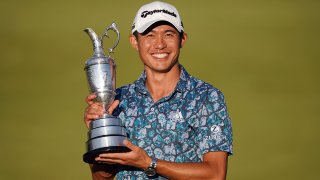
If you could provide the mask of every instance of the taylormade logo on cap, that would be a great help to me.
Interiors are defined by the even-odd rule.
[[[132,34],[136,31],[140,32],[138,33],[143,33],[146,29],[155,23],[161,21],[165,21],[171,23],[179,32],[183,32],[183,27],[181,19],[179,14],[176,8],[170,4],[158,1],[156,1],[142,6],[138,11],[135,17],[132,27]]]
[[[144,18],[145,18],[149,15],[153,15],[155,13],[165,13],[171,15],[175,17],[177,17],[177,16],[174,12],[170,12],[167,10],[164,9],[160,10],[156,9],[152,11],[145,11],[141,13],[141,17]]]

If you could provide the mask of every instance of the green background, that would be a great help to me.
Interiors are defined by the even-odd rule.
[[[318,129],[320,124],[320,80],[320,37],[320,1],[312,0],[262,0],[186,1],[171,1],[180,11],[189,39],[182,51],[180,61],[192,75],[201,78],[222,90],[225,94],[229,112],[232,119],[234,134],[234,155],[229,158],[228,179],[234,180],[305,179],[316,179],[320,177],[319,170],[320,150]],[[92,55],[92,45],[88,35],[81,30],[89,26],[101,36],[105,27],[115,21],[119,27],[122,38],[114,56],[118,65],[117,87],[131,82],[139,76],[143,68],[137,54],[129,45],[128,38],[132,21],[138,8],[147,1],[103,0],[84,1],[80,0],[49,0],[45,1],[35,0],[0,0],[0,113],[1,117],[0,132],[0,179],[24,180],[45,179],[50,180],[71,179],[84,180],[90,178],[89,168],[82,161],[82,155],[85,151],[86,129],[83,122],[83,111],[86,106],[84,99],[88,92],[85,76],[83,69],[85,61]],[[111,45],[113,40],[106,40],[106,46]]]

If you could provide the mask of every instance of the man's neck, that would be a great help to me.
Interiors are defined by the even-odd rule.
[[[150,71],[146,68],[146,76],[147,76],[145,85],[152,97],[154,102],[156,102],[162,98],[170,95],[174,90],[175,89],[180,77],[180,68],[178,64],[176,64],[169,72],[163,73]]]

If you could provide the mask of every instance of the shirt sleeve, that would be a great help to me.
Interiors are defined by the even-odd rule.
[[[223,93],[216,89],[212,89],[214,90],[209,90],[207,96],[203,102],[200,106],[200,108],[197,119],[199,120],[198,124],[197,137],[199,144],[198,153],[197,151],[199,157],[202,158],[205,153],[209,152],[222,151],[227,152],[230,156],[233,152],[232,147],[232,127],[230,118],[227,111],[227,107],[225,102]]]

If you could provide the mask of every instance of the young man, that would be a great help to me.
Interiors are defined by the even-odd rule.
[[[157,1],[142,6],[137,13],[132,28],[132,35],[130,35],[130,42],[133,48],[137,50],[144,67],[144,71],[139,79],[133,83],[117,89],[117,100],[109,107],[109,112],[119,117],[123,122],[129,135],[129,140],[122,143],[132,151],[125,153],[110,153],[102,154],[95,159],[99,164],[90,165],[92,172],[93,179],[113,179],[116,175],[118,179],[145,179],[149,178],[168,179],[226,179],[228,155],[232,153],[232,134],[231,123],[224,100],[224,96],[219,90],[204,82],[189,75],[178,60],[180,51],[187,39],[179,14],[175,7],[169,4]],[[92,102],[96,95],[89,95],[86,100],[88,104],[85,115],[86,124],[103,114],[103,109],[99,104]]]

